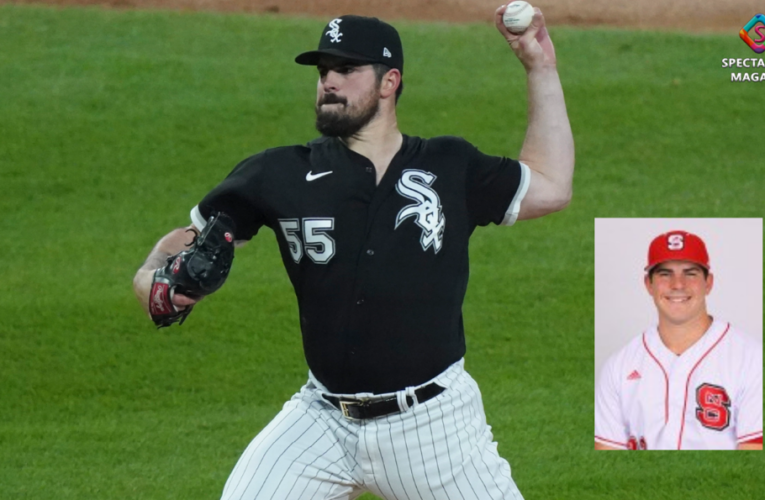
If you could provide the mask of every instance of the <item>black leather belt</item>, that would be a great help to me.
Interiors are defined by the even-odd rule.
[[[346,418],[353,419],[370,419],[398,413],[402,412],[401,411],[396,397],[378,400],[355,398],[340,398],[323,394],[323,398],[340,410]],[[433,398],[443,392],[445,388],[435,383],[431,383],[414,391],[417,398],[418,403],[423,403]],[[412,396],[406,396],[406,401],[409,406],[413,406],[414,402]]]

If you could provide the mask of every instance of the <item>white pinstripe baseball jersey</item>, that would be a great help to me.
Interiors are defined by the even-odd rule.
[[[735,449],[738,444],[762,438],[762,344],[736,330],[726,322],[714,321],[703,337],[679,356],[665,347],[655,326],[636,338],[609,359],[603,367],[597,386],[595,404],[595,441],[608,446],[625,449]]]
[[[523,500],[512,478],[509,463],[499,456],[490,428],[486,422],[478,386],[464,369],[464,361],[460,360],[431,381],[448,388],[438,396],[399,413],[374,419],[350,420],[321,397],[327,390],[310,374],[308,383],[284,405],[283,410],[252,441],[235,466],[224,488],[222,500],[288,500],[353,499],[367,491],[387,500]]]

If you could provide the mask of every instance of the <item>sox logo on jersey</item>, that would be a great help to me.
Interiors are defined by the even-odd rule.
[[[601,373],[596,393],[595,441],[607,446],[635,450],[658,449],[735,449],[737,445],[762,437],[762,345],[723,322],[715,320],[703,337],[680,356],[676,355],[663,344],[655,327],[635,339],[608,360]]]
[[[424,252],[432,246],[435,253],[438,253],[442,246],[445,227],[445,221],[439,196],[431,187],[436,179],[434,174],[419,170],[405,170],[396,185],[397,192],[402,195],[417,202],[401,209],[397,216],[395,226],[396,230],[407,217],[415,217],[414,222],[423,230],[420,240]]]

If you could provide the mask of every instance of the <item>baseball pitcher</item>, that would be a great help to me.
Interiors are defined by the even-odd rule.
[[[217,287],[232,268],[234,242],[248,241],[266,226],[276,234],[283,263],[297,296],[308,381],[248,446],[231,473],[222,494],[223,500],[288,499],[353,499],[367,491],[386,499],[522,499],[507,461],[498,455],[477,385],[464,368],[465,342],[461,309],[468,282],[468,241],[475,228],[492,224],[506,226],[564,209],[572,196],[574,148],[553,46],[539,10],[524,35],[512,35],[502,23],[503,6],[495,12],[497,28],[526,69],[529,104],[528,129],[518,160],[487,155],[458,137],[421,138],[400,133],[395,110],[403,88],[404,53],[397,29],[379,19],[347,15],[331,20],[321,32],[318,48],[298,55],[295,62],[317,69],[316,126],[321,136],[307,144],[273,148],[245,159],[191,210],[191,227],[170,232],[157,245],[134,279],[135,294],[159,327],[186,319],[191,307]]]

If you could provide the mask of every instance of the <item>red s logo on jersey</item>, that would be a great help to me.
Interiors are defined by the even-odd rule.
[[[703,426],[712,430],[721,431],[725,429],[729,426],[731,417],[730,408],[731,402],[725,388],[706,383],[699,386],[696,391],[698,408],[696,410],[696,417]]]

